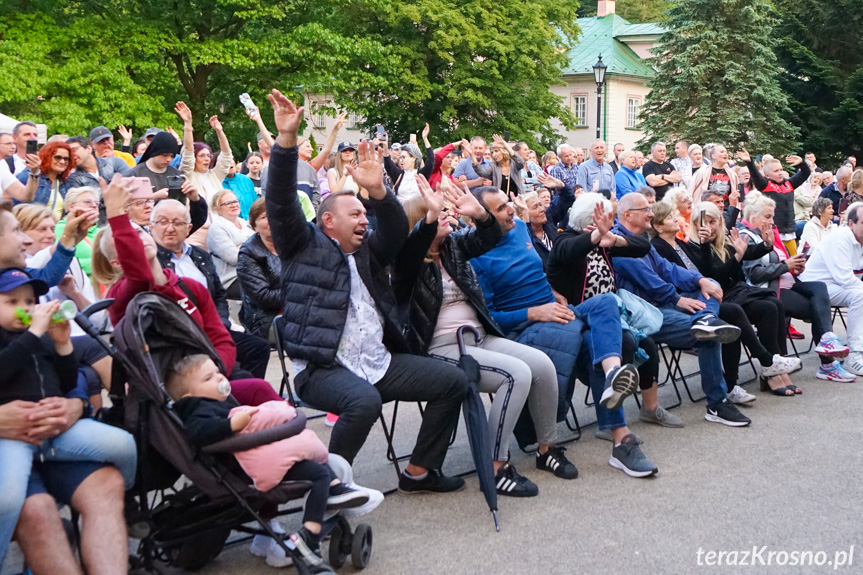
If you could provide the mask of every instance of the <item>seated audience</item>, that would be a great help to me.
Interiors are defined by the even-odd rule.
[[[276,251],[267,217],[265,200],[261,198],[255,202],[250,210],[250,227],[256,232],[239,248],[237,267],[238,280],[241,286],[242,296],[242,304],[239,314],[240,321],[248,333],[267,339],[274,318],[281,313],[282,305],[281,270],[281,261]]]
[[[824,238],[806,263],[805,268],[800,275],[802,282],[823,282],[827,288],[830,305],[847,307],[847,342],[851,351],[843,365],[844,369],[855,375],[863,375],[863,294],[863,283],[860,276],[863,265],[863,202],[854,202],[847,210],[847,225],[840,227]]]
[[[226,291],[228,299],[239,300],[241,296],[241,287],[237,279],[237,259],[240,246],[254,233],[246,220],[240,217],[240,205],[239,201],[233,192],[224,190],[214,195],[211,202],[212,223],[207,238],[207,246],[213,258],[221,282]]]
[[[558,421],[563,420],[571,401],[577,367],[582,367],[578,377],[589,384],[594,396],[600,430],[611,431],[614,445],[609,464],[634,477],[643,477],[655,474],[658,470],[644,455],[639,446],[640,442],[628,429],[621,406],[625,398],[633,393],[639,382],[638,371],[630,364],[622,364],[620,313],[614,295],[602,294],[575,305],[567,305],[565,297],[553,291],[543,270],[542,260],[532,247],[526,223],[516,219],[504,193],[495,187],[482,187],[473,191],[482,205],[497,219],[504,236],[491,251],[470,261],[476,272],[492,317],[509,338],[542,351],[550,357],[556,367],[558,380]],[[536,441],[519,440],[522,446]]]
[[[345,168],[358,187],[366,189],[377,217],[377,228],[367,234],[368,221],[363,206],[354,194],[332,191],[319,207],[318,226],[307,223],[297,198],[297,132],[304,112],[275,89],[269,96],[278,133],[271,155],[266,206],[274,244],[282,263],[282,298],[286,327],[281,337],[293,367],[297,394],[312,407],[340,416],[333,428],[328,450],[352,462],[379,416],[383,402],[398,400],[427,401],[420,430],[408,464],[398,482],[402,493],[451,492],[464,488],[464,480],[440,473],[468,386],[463,370],[432,359],[410,355],[385,267],[394,261],[407,237],[407,218],[397,198],[383,186],[383,161],[370,142],[360,143],[358,163]]]
[[[615,284],[612,257],[644,257],[649,251],[650,245],[647,239],[637,236],[624,237],[610,234],[614,219],[611,202],[598,194],[582,194],[576,201],[569,215],[569,226],[560,236],[549,257],[547,265],[549,284],[572,304],[576,305],[597,295],[618,292]],[[659,356],[657,347],[650,336],[637,337],[632,330],[625,330],[622,345],[625,360],[635,359],[636,345],[643,351],[643,362],[638,368],[643,405],[639,414],[639,420],[668,427],[683,427],[683,422],[658,404],[658,386]]]
[[[462,192],[446,181],[435,194],[420,176],[418,180],[422,196],[404,203],[412,230],[393,268],[394,290],[399,301],[407,301],[410,308],[409,340],[415,352],[454,363],[461,357],[456,334],[461,326],[468,325],[479,331],[480,339],[466,341],[468,353],[480,363],[479,392],[495,393],[488,420],[497,493],[504,496],[525,497],[538,495],[538,487],[507,462],[514,428],[523,408],[527,406],[534,424],[538,443],[536,466],[566,480],[577,478],[577,470],[565,457],[564,448],[556,446],[557,383],[554,363],[540,351],[508,340],[492,318],[484,302],[481,288],[469,261],[493,248],[501,236],[499,224],[465,188]],[[458,215],[470,217],[476,226],[454,231],[443,208],[446,201],[453,202]]]
[[[658,254],[654,247],[644,258],[613,258],[617,287],[631,292],[659,308],[663,315],[662,328],[651,337],[658,343],[665,343],[675,348],[697,350],[703,390],[707,398],[706,420],[731,426],[747,426],[752,421],[741,414],[727,398],[727,390],[721,368],[721,343],[735,341],[739,336],[741,330],[722,321],[717,317],[723,292],[716,283],[698,273],[675,266]],[[650,225],[652,214],[646,199],[638,194],[627,194],[618,204],[618,222],[612,231],[627,238],[644,233]]]
[[[849,349],[832,330],[830,299],[825,282],[809,278],[804,279],[799,277],[806,267],[806,258],[801,255],[789,256],[773,225],[775,201],[753,190],[746,198],[741,225],[741,234],[751,244],[765,243],[773,249],[761,259],[742,262],[747,282],[758,287],[768,288],[779,295],[787,316],[811,322],[813,340],[818,342],[814,350],[820,357],[820,365],[816,374],[817,378],[843,382],[853,381],[855,376],[843,367],[835,358],[847,357]]]
[[[817,198],[812,205],[812,217],[806,224],[803,229],[800,239],[801,254],[807,256],[831,233],[838,227],[832,223],[833,213],[833,207],[832,202],[827,198]]]

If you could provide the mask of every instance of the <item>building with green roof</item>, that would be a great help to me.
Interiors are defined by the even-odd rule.
[[[579,122],[574,130],[563,130],[567,142],[574,146],[588,148],[596,136],[597,110],[597,90],[592,69],[600,54],[607,68],[603,90],[601,111],[602,119],[600,126],[603,139],[608,142],[609,149],[616,143],[622,143],[629,150],[643,135],[637,128],[639,110],[649,90],[645,84],[655,73],[647,60],[664,29],[657,23],[633,24],[615,14],[615,2],[611,0],[599,0],[597,16],[577,19],[581,32],[577,43],[569,52],[569,66],[562,72],[566,86],[553,86],[553,91],[564,98]]]

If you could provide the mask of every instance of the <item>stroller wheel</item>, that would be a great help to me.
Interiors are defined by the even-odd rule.
[[[328,554],[329,564],[336,569],[343,567],[347,560],[348,552],[346,549],[350,547],[350,535],[345,533],[341,524],[336,523],[331,532]]]
[[[179,546],[170,550],[170,565],[190,571],[194,571],[202,568],[221,552],[230,534],[230,529],[216,529],[206,531],[189,538]]]
[[[357,569],[363,569],[368,566],[372,550],[373,537],[372,532],[372,528],[366,524],[359,524],[355,530],[353,537],[351,557],[353,567]]]

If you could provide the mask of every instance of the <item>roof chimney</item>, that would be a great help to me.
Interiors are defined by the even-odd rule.
[[[615,14],[615,0],[598,0],[597,9],[597,17],[601,18],[606,16]]]

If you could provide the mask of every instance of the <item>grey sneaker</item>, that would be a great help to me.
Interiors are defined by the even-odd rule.
[[[637,369],[631,364],[625,364],[611,369],[606,376],[605,389],[600,399],[600,405],[609,410],[615,410],[619,408],[627,397],[633,394],[639,384],[639,375]]]
[[[612,442],[614,441],[612,431],[611,429],[605,430],[596,429],[594,432],[595,437],[599,439],[607,441]],[[643,442],[638,436],[631,432],[631,435],[635,436],[636,440],[639,444]]]
[[[638,478],[647,477],[658,473],[658,468],[646,458],[639,446],[641,442],[634,434],[627,434],[618,446],[614,446],[609,463],[611,466],[621,470],[629,476]]]
[[[680,428],[684,426],[684,424],[681,419],[659,405],[655,411],[647,410],[643,404],[639,413],[639,421],[656,424],[664,427],[675,428]]]

